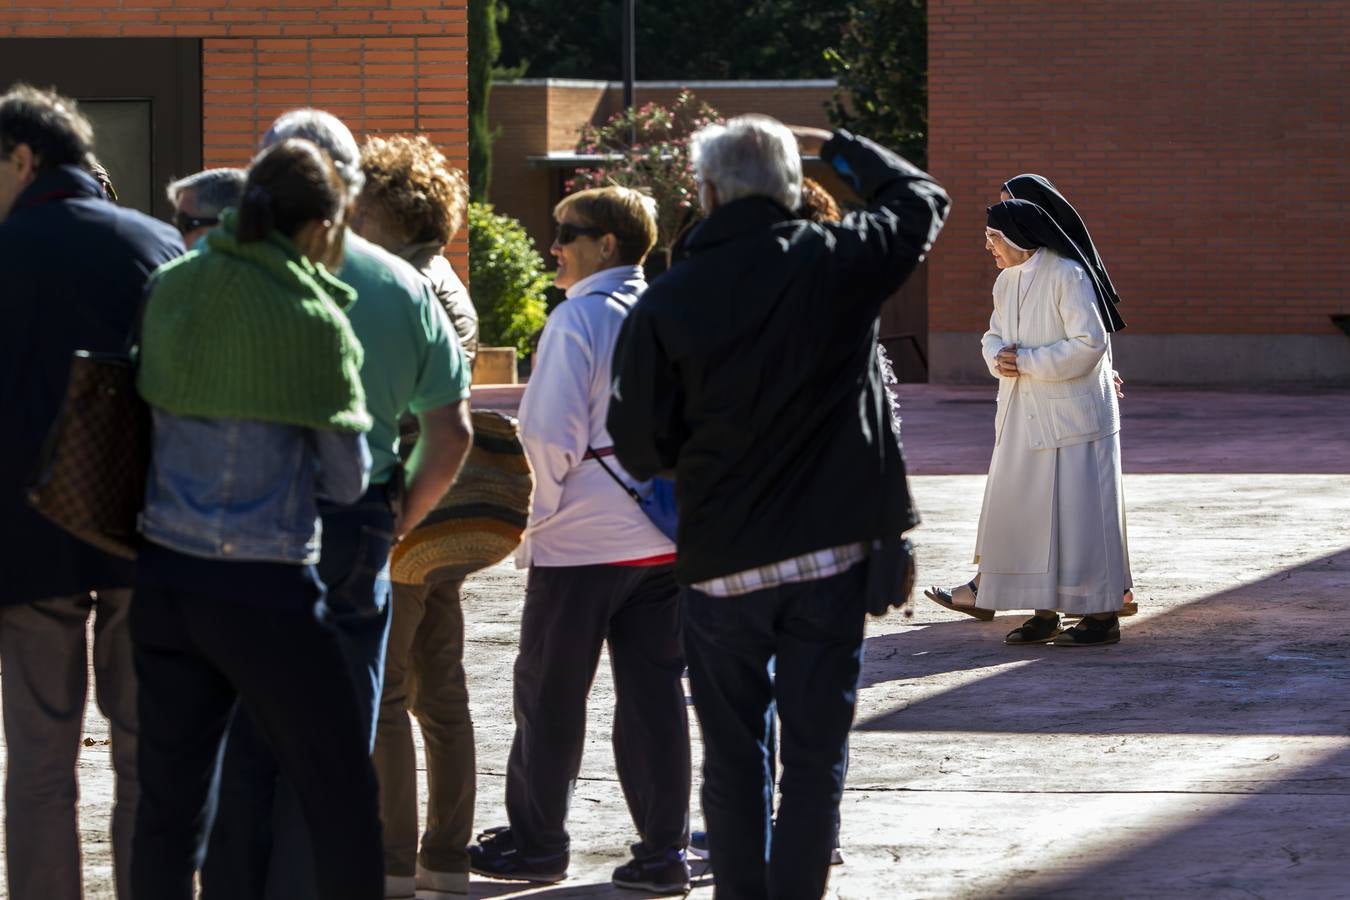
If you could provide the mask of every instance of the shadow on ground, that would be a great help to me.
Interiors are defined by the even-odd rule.
[[[1348,549],[1155,615],[1123,620],[1123,643],[1105,648],[1015,647],[1002,644],[1002,635],[1026,616],[1020,613],[983,623],[974,620],[945,622],[867,639],[862,686],[919,679],[933,674],[1020,663],[974,681],[907,703],[856,724],[858,731],[1136,734],[1155,733],[1350,735],[1350,623],[1344,602],[1350,594],[1350,553]]]
[[[476,898],[505,898],[512,897],[529,898],[544,897],[550,900],[580,900],[584,898],[625,898],[632,900],[670,896],[619,888],[607,882],[584,884],[559,884],[543,886],[519,882],[496,882],[479,880],[476,876],[471,883],[470,896]],[[707,864],[691,859],[691,869],[693,874],[692,889],[696,890],[713,885]]]
[[[959,896],[1028,898],[1113,896],[1304,897],[1342,896],[1350,866],[1335,835],[1350,831],[1350,626],[1345,605],[1350,593],[1349,548],[1180,606],[1125,622],[1123,643],[1093,650],[1007,647],[1000,640],[1023,616],[1003,616],[990,623],[950,621],[868,639],[863,686],[888,693],[886,709],[855,725],[855,743],[904,747],[923,764],[888,778],[873,772],[877,784],[920,798],[963,794],[974,809],[1002,810],[1001,853],[1027,838],[999,804],[1023,804],[1029,814],[1059,804],[1054,854],[1001,862]],[[924,683],[930,675],[966,672],[954,687]]]

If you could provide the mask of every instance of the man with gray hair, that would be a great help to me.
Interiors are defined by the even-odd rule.
[[[366,496],[350,506],[320,504],[323,544],[318,571],[328,589],[323,614],[336,629],[350,665],[356,696],[373,745],[391,615],[390,549],[395,540],[410,531],[444,496],[467,454],[472,437],[468,403],[470,375],[453,328],[429,284],[410,264],[347,230],[340,277],[358,292],[348,316],[365,352],[361,372],[368,410],[375,422],[367,438],[374,462]],[[240,710],[232,727],[222,771],[221,803],[202,875],[203,898],[283,896],[297,900],[316,897],[316,886],[309,866],[308,833],[291,786],[277,780],[277,766],[256,725]],[[309,140],[328,153],[354,201],[364,182],[358,145],[348,128],[329,112],[301,108],[278,117],[262,140],[263,148],[292,137]],[[421,437],[404,465],[399,458],[399,419],[405,412],[417,417]],[[414,878],[386,879],[386,897],[414,897]],[[333,690],[351,690],[351,686],[335,684]]]
[[[166,188],[167,196],[175,210],[172,223],[182,233],[184,244],[190,249],[210,230],[218,224],[220,215],[224,210],[238,205],[246,179],[246,170],[238,168],[211,168],[172,182]]]
[[[946,219],[949,197],[930,177],[889,150],[841,130],[791,129],[765,116],[744,116],[698,131],[691,148],[705,218],[680,245],[673,266],[648,289],[629,316],[617,352],[608,426],[620,464],[637,479],[674,471],[679,501],[676,577],[684,588],[684,637],[693,696],[705,742],[703,802],[718,900],[819,898],[825,890],[859,676],[865,615],[904,601],[903,571],[910,558],[901,536],[917,523],[876,357],[879,309],[922,260]],[[819,153],[869,206],[833,224],[798,220],[802,153]],[[781,800],[776,823],[771,823],[770,710],[775,704],[781,723]]]

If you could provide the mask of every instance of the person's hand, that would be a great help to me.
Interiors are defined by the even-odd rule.
[[[834,135],[828,130],[814,127],[787,125],[789,129],[797,139],[800,153],[805,156],[819,156],[822,146]]]
[[[1117,397],[1122,399],[1126,396],[1123,391],[1123,386],[1124,382],[1122,377],[1118,371],[1112,371],[1114,387]]]
[[[1017,344],[1005,345],[996,355],[995,364],[999,375],[1003,377],[1018,377],[1020,373],[1017,366]]]

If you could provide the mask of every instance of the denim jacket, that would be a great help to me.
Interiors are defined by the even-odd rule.
[[[176,416],[155,408],[152,459],[140,529],[147,540],[186,554],[208,558],[312,564],[319,560],[321,530],[315,504],[318,498],[351,504],[365,492],[372,460],[364,435],[242,419],[205,419]]]

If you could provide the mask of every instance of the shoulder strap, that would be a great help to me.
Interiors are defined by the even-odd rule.
[[[641,495],[633,488],[626,484],[608,465],[600,454],[588,445],[587,448],[587,456],[597,461],[609,476],[636,502],[641,506],[642,500]]]

